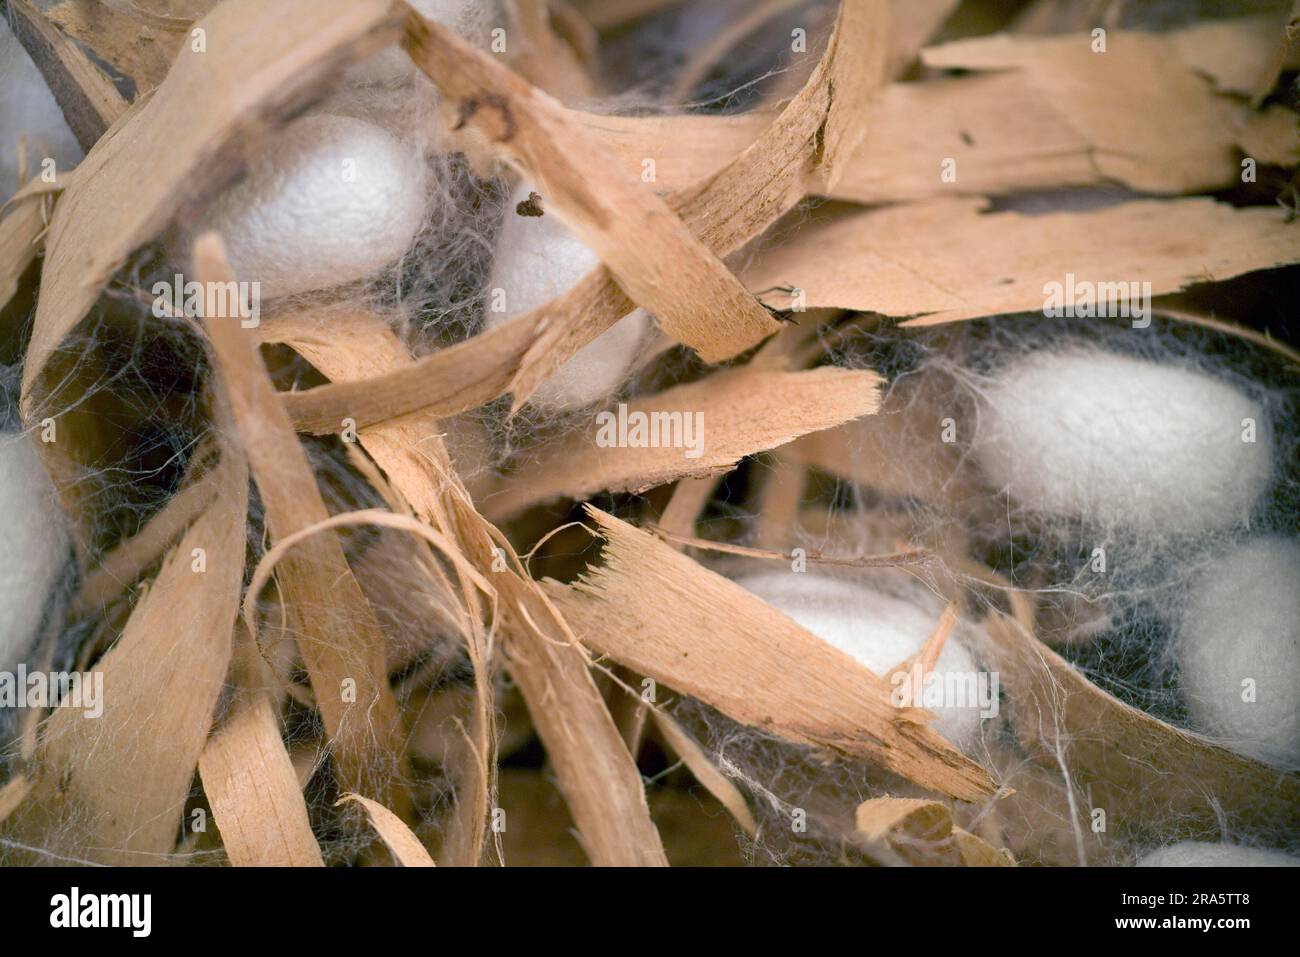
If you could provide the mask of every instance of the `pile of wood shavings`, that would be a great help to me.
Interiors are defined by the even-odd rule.
[[[665,865],[803,862],[961,866],[1130,863],[1152,845],[1217,835],[1225,818],[1262,841],[1293,843],[1300,779],[1123,705],[1040,640],[1037,601],[977,556],[882,519],[878,552],[835,552],[842,490],[927,499],[947,473],[921,470],[863,480],[841,452],[881,410],[883,370],[826,361],[862,328],[908,331],[1043,311],[1045,285],[1071,275],[1147,282],[1162,321],[1216,326],[1287,365],[1297,356],[1267,335],[1300,256],[1295,210],[1300,142],[1288,86],[1300,60],[1290,8],[1140,31],[1117,11],[1095,24],[1090,3],[876,2],[732,4],[734,16],[660,64],[668,74],[632,93],[618,86],[618,52],[690,30],[691,13],[667,0],[505,3],[479,43],[390,0],[139,0],[129,5],[3,3],[87,156],[79,166],[22,185],[0,218],[0,331],[7,361],[20,362],[23,425],[57,425],[40,450],[69,518],[77,565],[68,608],[47,615],[41,653],[104,677],[102,716],[57,707],[17,721],[0,785],[0,861],[18,863]],[[601,263],[555,299],[468,337],[432,343],[414,320],[398,322],[354,288],[270,303],[254,329],[215,314],[140,318],[141,283],[188,215],[237,181],[254,150],[374,55],[403,55],[436,89],[435,138],[486,182],[537,184],[541,202]],[[717,555],[780,567],[796,562],[924,572],[950,605],[911,664],[934,665],[960,614],[981,619],[1010,701],[996,749],[963,753],[887,682],[730,580]],[[577,353],[639,307],[655,317],[619,396],[501,448],[538,390]],[[600,415],[626,399],[618,414],[698,414],[708,436],[697,451],[597,441]],[[239,280],[222,236],[186,238],[190,278],[209,284]],[[1106,202],[1027,216],[1016,203],[1062,189],[1111,191]],[[758,47],[758,76],[729,74]],[[148,488],[122,489],[121,475],[149,474]],[[595,111],[598,95],[639,108]]]

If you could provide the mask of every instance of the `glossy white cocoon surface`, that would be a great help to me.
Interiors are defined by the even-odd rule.
[[[1146,854],[1136,863],[1137,867],[1300,867],[1300,859],[1276,850],[1238,846],[1229,844],[1183,841]]]
[[[1272,535],[1249,542],[1217,558],[1194,579],[1175,645],[1180,683],[1193,727],[1240,753],[1290,767],[1300,767],[1300,541]],[[1248,689],[1242,683],[1253,682],[1253,701],[1242,700]]]
[[[921,604],[876,589],[867,584],[816,574],[774,570],[745,575],[735,581],[829,644],[852,657],[887,682],[891,682],[890,670],[918,653],[935,631],[943,608],[928,602]],[[980,711],[977,707],[941,707],[932,709],[936,715],[934,728],[962,749],[971,749],[980,741]],[[955,631],[946,641],[935,668],[936,675],[952,672],[970,675],[978,670],[974,659]]]
[[[0,436],[0,609],[0,670],[9,670],[28,655],[42,620],[50,594],[62,574],[68,555],[69,541],[64,516],[53,486],[40,461],[31,437],[25,433],[3,432]]]
[[[1132,357],[1081,351],[1031,353],[995,373],[981,393],[980,418],[974,442],[975,458],[988,483],[1007,490],[1015,504],[1032,512],[1050,516],[1081,518],[1105,528],[1122,527],[1166,533],[1194,533],[1245,521],[1270,482],[1273,470],[1271,433],[1262,407],[1235,388],[1202,372]],[[1254,422],[1254,442],[1244,440],[1250,431],[1247,422]]]
[[[528,199],[533,188],[525,184],[512,195],[497,241],[497,250],[490,279],[485,329],[492,329],[566,292],[600,263],[598,257],[555,216],[547,211],[541,216],[522,216],[516,211],[519,203]],[[536,406],[555,412],[573,411],[607,400],[624,383],[650,326],[649,315],[638,308],[578,352],[535,392],[530,401]],[[503,297],[504,311],[493,311],[498,289]]]
[[[248,175],[215,201],[198,226],[187,231],[191,237],[208,228],[222,233],[237,279],[260,282],[262,300],[328,288],[363,279],[396,262],[411,246],[424,220],[428,172],[419,152],[380,127],[355,118],[318,113],[293,122],[253,160]]]

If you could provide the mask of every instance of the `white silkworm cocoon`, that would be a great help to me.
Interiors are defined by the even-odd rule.
[[[898,676],[886,673],[915,656],[935,631],[943,608],[918,591],[913,599],[881,591],[867,584],[829,576],[787,571],[764,571],[736,578],[737,583],[786,615],[808,631],[848,655],[898,689]],[[978,692],[963,702],[946,701],[932,706],[931,696],[946,698],[945,687],[969,689],[976,685],[980,674],[973,656],[961,639],[964,628],[960,627],[947,639],[931,678],[926,675],[925,699],[916,703],[928,707],[936,714],[935,729],[963,750],[975,749],[980,739],[981,710],[997,711],[996,688],[991,701],[980,702]]]
[[[351,117],[317,114],[299,119],[254,160],[246,177],[217,199],[188,238],[210,228],[222,234],[237,279],[260,284],[261,299],[305,293],[364,279],[398,260],[410,248],[425,218],[428,170],[419,152],[379,126]]]
[[[1222,556],[1193,580],[1174,647],[1183,694],[1193,726],[1240,753],[1289,767],[1300,766],[1300,541],[1274,536],[1252,540]]]
[[[1201,371],[1127,356],[1076,349],[1067,352],[1033,352],[996,373],[983,389],[974,455],[987,480],[1007,491],[1015,504],[1040,515],[1082,519],[1101,527],[1164,533],[1196,533],[1244,522],[1271,481],[1273,472],[1271,432],[1263,407],[1237,389]]]
[[[64,569],[68,553],[69,541],[63,513],[54,489],[29,436],[24,433],[0,432],[0,533],[4,546],[0,551],[0,670],[8,670],[28,656],[45,612],[49,598]]]
[[[488,31],[489,21],[497,11],[496,3],[491,0],[408,0],[411,6],[423,17],[453,30],[472,42],[482,43]],[[405,51],[393,46],[349,68],[346,81],[351,84],[394,86],[406,82],[419,72]]]
[[[1300,866],[1300,859],[1280,851],[1221,843],[1190,841],[1180,842],[1149,853],[1138,860],[1136,866],[1147,867],[1292,867]]]
[[[551,213],[542,211],[542,215],[520,215],[518,206],[528,200],[534,189],[526,184],[519,187],[511,199],[504,222],[497,239],[497,250],[490,279],[485,330],[498,326],[566,292],[600,263],[596,254]],[[638,308],[579,351],[538,388],[530,400],[534,405],[552,412],[574,411],[601,402],[617,391],[625,381],[650,324],[648,313]]]

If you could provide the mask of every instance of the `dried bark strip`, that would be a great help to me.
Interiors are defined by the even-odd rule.
[[[434,867],[435,863],[423,845],[406,824],[391,811],[379,803],[356,793],[344,794],[338,803],[353,802],[359,803],[366,811],[372,825],[399,864],[404,867]]]
[[[697,742],[689,736],[674,719],[659,710],[654,710],[653,717],[656,725],[665,742],[691,772],[699,783],[723,805],[743,830],[752,837],[757,833],[757,825],[743,795],[734,783],[721,772],[709,759]]]
[[[238,630],[234,672],[235,697],[225,719],[210,738],[199,759],[200,778],[230,864],[240,867],[275,866],[323,866],[322,854],[310,826],[308,809],[291,759],[282,739],[265,668],[246,630]]]
[[[547,752],[589,858],[598,866],[664,866],[667,862],[661,841],[650,817],[642,779],[596,687],[583,651],[562,619],[523,570],[509,544],[476,510],[448,459],[437,418],[426,412],[360,429],[358,438],[417,513],[455,536],[467,558],[498,585],[505,656]],[[272,320],[262,330],[292,344],[329,377],[341,382],[362,380],[390,370],[409,367],[414,361],[382,321],[329,323],[327,336],[302,325],[293,331]],[[486,648],[474,662],[481,709],[491,704]],[[359,327],[364,334],[341,339],[336,330]],[[480,835],[484,816],[480,807],[477,819]],[[508,567],[502,572],[497,561],[508,558]]]
[[[1018,70],[1087,141],[1100,174],[1142,190],[1188,191],[1204,183],[1204,170],[1226,170],[1238,163],[1225,134],[1241,111],[1230,99],[1217,96],[1209,83],[1186,65],[1173,38],[1157,34],[1109,30],[1104,54],[1094,53],[1089,33],[1044,37],[1021,37],[1005,34],[963,40],[923,50],[922,61],[929,67],[981,70]],[[1126,100],[1145,105],[1146,110],[1116,114],[1115,103]],[[1150,121],[1153,114],[1161,117],[1158,124]]]
[[[13,25],[16,36],[40,71],[83,151],[89,151],[112,125],[127,111],[128,105],[111,81],[70,38],[54,27],[48,16],[27,0],[0,0],[0,13]]]
[[[455,566],[459,587],[462,634],[475,677],[475,698],[468,736],[470,746],[460,755],[474,766],[455,769],[457,792],[456,817],[441,853],[445,864],[476,867],[480,862],[489,803],[495,787],[495,738],[491,715],[494,709],[488,637],[483,626],[484,612],[476,585]],[[460,544],[465,531],[455,520],[460,496],[469,501],[451,465],[436,417],[425,413],[359,430],[358,441],[385,473],[390,484],[416,516]],[[286,342],[332,380],[344,383],[378,375],[411,361],[407,349],[380,318],[370,313],[348,310],[342,314],[294,313],[272,316],[261,329],[268,341]]]
[[[916,711],[892,706],[889,685],[854,660],[810,633],[738,585],[710,571],[646,533],[588,505],[605,536],[604,563],[570,587],[547,581],[547,592],[584,644],[638,672],[712,705],[737,720],[794,741],[824,747],[843,755],[873,761],[920,785],[963,800],[974,800],[994,790],[987,774],[919,720]]]
[[[31,794],[8,823],[30,845],[107,864],[160,864],[173,851],[197,763],[213,722],[215,707],[231,660],[231,637],[243,581],[248,474],[241,457],[228,452],[219,466],[218,491],[210,506],[187,532],[135,606],[119,640],[93,668],[102,675],[103,715],[91,721],[77,708],[58,708],[42,727],[37,756],[38,777]],[[196,571],[195,554],[203,555],[203,573]]]
[[[690,416],[699,431],[699,450],[680,447],[603,447],[596,442],[601,427],[598,421],[552,446],[537,458],[503,481],[502,490],[486,499],[483,507],[490,518],[500,518],[549,499],[565,496],[580,499],[599,491],[641,491],[684,478],[699,478],[732,468],[744,456],[772,449],[803,435],[874,413],[879,405],[880,378],[874,373],[826,367],[802,373],[743,368],[718,373],[705,379],[634,400],[626,405],[627,421],[675,415],[684,427]]]
[[[0,221],[0,312],[8,307],[42,251],[43,239],[47,224],[46,211],[42,206],[47,200],[37,197],[30,197],[16,203],[2,214]],[[19,330],[4,329],[5,335],[17,340]]]
[[[348,565],[337,536],[321,534],[304,542],[280,563],[280,594],[310,679],[320,713],[333,747],[341,784],[391,802],[404,813],[408,810],[398,780],[400,745],[397,707],[387,680],[382,633]],[[205,317],[203,323],[211,344],[214,362],[263,502],[273,542],[330,519],[307,457],[291,426],[258,353],[256,340],[231,317]],[[201,283],[233,281],[222,244],[216,234],[206,234],[195,244],[196,277]]]
[[[978,199],[941,200],[833,216],[806,225],[796,239],[765,252],[744,274],[752,288],[796,287],[803,292],[808,308],[833,307],[900,317],[915,316],[908,325],[930,325],[985,316],[1044,310],[1048,283],[1066,283],[1067,273],[1088,282],[1149,283],[1152,296],[1174,292],[1196,282],[1221,281],[1248,272],[1300,261],[1300,235],[1277,208],[1238,208],[1203,197],[1181,199],[1135,201],[1087,212],[1064,212],[1030,216],[1012,212],[987,214]],[[763,295],[773,307],[788,308],[791,298],[780,290]]]
[[[559,103],[446,28],[412,13],[407,29],[407,49],[414,61],[459,109],[457,128],[472,124],[539,185],[550,209],[593,249],[631,299],[653,312],[666,333],[697,350],[706,361],[722,361],[748,348],[776,329],[776,324],[705,245],[646,184],[624,177],[616,164]]]
[[[1006,849],[999,850],[978,837],[954,825],[951,809],[943,803],[911,798],[882,797],[865,801],[856,808],[855,820],[858,833],[868,844],[897,855],[912,866],[942,866],[995,867],[1015,866],[1014,859]]]
[[[888,85],[872,102],[868,137],[846,158],[842,179],[822,194],[834,199],[867,204],[894,203],[960,195],[1002,195],[1020,191],[1123,183],[1146,192],[1179,193],[1230,186],[1240,181],[1238,146],[1244,147],[1254,111],[1219,93],[1199,74],[1201,61],[1219,66],[1239,60],[1247,70],[1266,56],[1273,43],[1252,20],[1216,21],[1208,38],[1196,30],[1175,31],[1167,36],[1111,31],[1117,50],[1100,56],[1088,52],[1089,36],[1019,37],[1002,41],[1011,51],[998,56],[983,47],[988,38],[926,49],[927,63],[976,68],[984,72]],[[644,157],[654,157],[660,188],[676,190],[718,170],[726,161],[755,140],[769,120],[762,112],[737,116],[607,117],[583,113],[582,121],[631,175],[639,175]],[[1294,143],[1294,112],[1276,105],[1281,114],[1292,118],[1289,138],[1270,137],[1280,150]],[[1177,134],[1151,126],[1152,115],[1178,123]],[[944,160],[954,161],[954,178],[940,176]]]
[[[672,207],[717,256],[726,256],[748,242],[808,194],[829,190],[865,131],[860,118],[884,71],[887,26],[882,22],[884,7],[859,0],[843,3],[831,42],[804,90],[752,145],[707,180],[673,197]],[[602,265],[557,299],[498,328],[371,381],[330,385],[285,397],[296,425],[302,431],[321,433],[335,430],[343,417],[351,417],[363,426],[424,409],[444,415],[467,411],[510,391],[516,411],[540,384],[570,358],[635,307]],[[572,128],[578,121],[571,114],[563,127]]]
[[[1212,744],[1205,738],[1173,727],[1110,696],[1008,617],[997,617],[988,624],[988,651],[1012,693],[1009,718],[1022,744],[1047,767],[1067,766],[1094,804],[1134,828],[1165,828],[1171,819],[1178,820],[1185,834],[1218,837],[1226,819],[1229,828],[1278,826],[1279,822],[1296,822],[1300,799],[1300,775],[1284,772]]]
[[[160,234],[198,183],[216,192],[238,176],[246,150],[270,126],[296,114],[325,80],[347,64],[396,40],[399,27],[389,0],[285,0],[269,5],[257,0],[227,0],[201,22],[207,37],[207,51],[200,54],[185,45],[163,84],[146,102],[131,109],[87,155],[55,210],[41,280],[41,292],[23,374],[23,404],[28,414],[40,398],[37,382],[58,347],[86,316],[111,278],[133,253]]]
[[[49,18],[70,36],[89,47],[101,58],[132,79],[135,84],[137,97],[154,89],[163,81],[185,37],[175,32],[140,24],[136,19],[114,10],[102,0],[63,0],[49,11]]]

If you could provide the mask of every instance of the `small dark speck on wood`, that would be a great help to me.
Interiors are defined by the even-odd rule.
[[[541,195],[533,190],[527,198],[516,205],[516,212],[519,216],[528,217],[542,217],[544,214]]]

